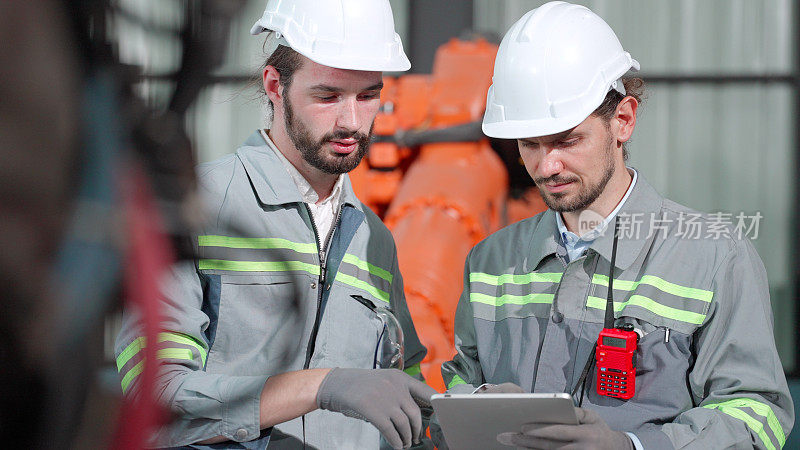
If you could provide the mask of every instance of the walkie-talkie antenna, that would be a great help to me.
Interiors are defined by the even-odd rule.
[[[609,282],[604,322],[604,329],[614,328],[613,293],[613,279],[616,255],[616,251],[618,239],[618,215],[615,219],[613,243],[612,244],[612,253],[609,272]],[[585,381],[590,370],[595,361],[597,345],[596,341],[578,380],[571,392],[573,399],[580,388],[585,388]],[[579,408],[582,404],[584,390],[582,389],[580,397],[576,403]]]
[[[616,257],[619,228],[619,217],[617,216],[614,223],[614,233],[612,247],[612,253],[610,263],[609,274],[608,289],[604,322],[604,328],[609,329],[614,328],[614,315],[613,292],[614,270]]]

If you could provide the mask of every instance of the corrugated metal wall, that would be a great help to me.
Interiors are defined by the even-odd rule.
[[[794,297],[790,248],[792,232],[798,229],[791,223],[794,153],[791,85],[787,83],[716,84],[710,83],[651,84],[631,146],[631,164],[667,197],[700,210],[763,215],[755,245],[762,256],[769,275],[776,322],[777,342],[786,368],[794,369]],[[590,7],[612,25],[626,49],[641,63],[643,74],[745,74],[788,73],[791,69],[793,3],[789,0],[596,0],[575,2]],[[255,129],[264,125],[261,101],[254,99],[255,88],[240,83],[215,85],[204,92],[188,118],[200,161],[208,161],[232,151]],[[129,62],[142,64],[153,73],[168,72],[178,64],[179,49],[174,41],[159,35],[153,37],[122,21],[119,26],[121,55]],[[247,31],[263,10],[265,0],[251,0],[234,24],[227,61],[220,74],[254,73],[260,62],[262,38],[251,37]],[[529,0],[474,0],[474,29],[502,35],[523,13],[545,2]],[[154,0],[122,0],[123,6],[158,23],[173,24],[181,21],[177,3]],[[391,0],[399,34],[405,39],[414,30],[407,30],[411,0]],[[142,92],[155,102],[163,100],[169,88],[165,83],[149,82],[141,86]]]

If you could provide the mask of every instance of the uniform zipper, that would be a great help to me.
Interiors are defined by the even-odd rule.
[[[321,244],[318,230],[316,226],[314,218],[308,205],[304,203],[310,217],[314,234],[317,242],[320,262],[320,272],[318,284],[317,309],[315,320],[307,346],[306,357],[303,369],[308,369],[315,349],[315,343],[321,321],[322,311],[321,307],[326,283],[327,250],[330,240],[338,227],[342,212],[342,206],[339,207],[336,219],[328,235],[325,240],[324,248]]]

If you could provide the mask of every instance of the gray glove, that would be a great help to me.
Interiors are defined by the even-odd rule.
[[[376,427],[393,448],[406,448],[419,443],[422,431],[422,417],[420,406],[431,408],[430,397],[437,393],[434,389],[396,369],[362,369],[334,368],[324,377],[315,399],[319,408],[339,412],[347,416],[367,421]]]
[[[633,445],[629,437],[624,433],[612,430],[608,426],[595,411],[579,408],[574,408],[578,419],[579,425],[557,425],[527,424],[522,426],[521,433],[502,433],[497,436],[497,440],[504,445],[526,448],[545,449],[579,449],[602,450],[633,450]]]

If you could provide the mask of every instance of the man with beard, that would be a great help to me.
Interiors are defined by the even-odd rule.
[[[521,157],[550,209],[501,230],[477,245],[467,257],[462,294],[455,317],[456,357],[441,367],[449,391],[572,393],[579,425],[527,424],[496,436],[502,444],[526,448],[660,449],[665,448],[781,448],[793,424],[793,407],[774,342],[766,270],[751,243],[728,230],[715,236],[709,233],[713,220],[660,196],[635,170],[626,166],[626,144],[634,130],[642,88],[641,80],[622,76],[640,66],[622,47],[610,26],[586,7],[553,1],[529,12],[510,28],[500,45],[482,127],[490,137],[517,139]],[[613,291],[612,306],[608,311],[609,328],[620,328],[636,347],[626,361],[636,366],[630,378],[626,369],[593,368],[594,360],[608,354],[595,345],[604,326],[609,288]],[[695,217],[702,228],[700,237],[686,234],[687,221]],[[620,341],[604,340],[603,345],[618,346]]]
[[[421,381],[419,365],[425,354],[407,310],[393,239],[381,220],[356,198],[347,175],[366,153],[382,87],[382,71],[407,70],[410,66],[394,28],[389,0],[271,0],[250,33],[268,32],[265,47],[270,54],[260,75],[272,112],[272,128],[255,132],[236,153],[199,167],[199,180],[210,223],[194,238],[199,258],[176,267],[164,290],[165,322],[157,344],[162,370],[158,394],[176,415],[175,420],[157,434],[155,445],[227,448],[351,448],[408,447],[419,443],[424,430],[420,406],[430,407],[429,399],[436,392]],[[133,316],[129,313],[117,343],[117,362],[125,394],[136,395],[145,344]]]

